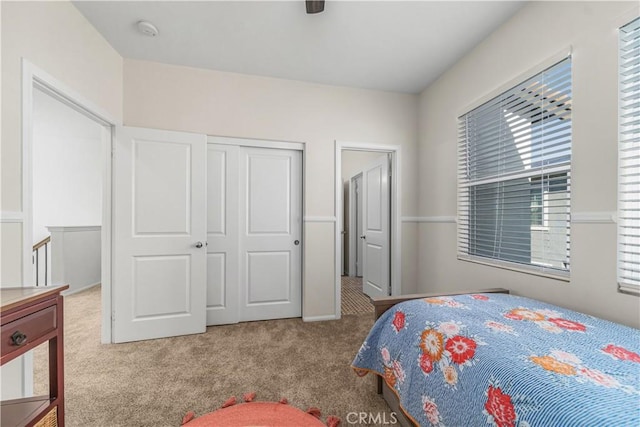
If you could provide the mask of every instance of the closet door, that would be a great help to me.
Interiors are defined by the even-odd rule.
[[[237,145],[210,143],[207,149],[207,187],[208,207],[207,230],[207,326],[254,320],[261,320],[301,316],[302,192],[302,156],[300,151],[280,149],[245,147]]]
[[[232,323],[237,323],[239,319],[239,288],[238,284],[239,260],[239,217],[238,212],[239,204],[238,157],[239,147],[230,145],[208,144],[207,151],[207,198],[208,202],[207,237],[207,325],[216,325]]]
[[[113,234],[113,335],[115,343],[205,332],[206,268],[206,135],[138,128],[118,127],[116,131],[116,140],[114,157]]]
[[[240,265],[240,320],[244,321],[294,317],[301,317],[302,195],[302,156],[300,151],[293,150],[241,147],[239,169]]]

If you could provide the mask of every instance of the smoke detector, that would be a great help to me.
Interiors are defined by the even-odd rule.
[[[154,37],[158,35],[158,29],[152,23],[147,21],[142,20],[137,23],[138,30],[143,34],[150,37]]]

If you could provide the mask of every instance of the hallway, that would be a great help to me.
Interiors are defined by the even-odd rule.
[[[362,292],[362,277],[348,276],[341,276],[342,289],[341,292],[342,315],[358,314],[363,313],[373,313],[374,309],[369,299],[369,297]]]

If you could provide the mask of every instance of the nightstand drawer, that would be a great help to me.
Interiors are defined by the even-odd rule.
[[[57,325],[56,312],[56,306],[54,305],[30,314],[2,326],[1,335],[1,349],[3,356],[18,350],[50,332],[55,330]]]

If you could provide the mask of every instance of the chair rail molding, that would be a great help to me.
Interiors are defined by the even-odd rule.
[[[336,216],[305,216],[304,218],[304,222],[310,222],[329,223],[335,223],[337,220]]]
[[[48,226],[47,229],[51,232],[75,232],[96,231],[101,231],[101,226],[97,226]]]
[[[457,216],[418,216],[416,217],[402,217],[402,222],[411,223],[457,223]]]
[[[24,222],[24,216],[23,212],[17,211],[2,211],[0,214],[0,223],[20,223]]]
[[[612,224],[617,223],[617,213],[614,211],[602,211],[600,212],[575,212],[571,214],[571,223],[582,224]]]

